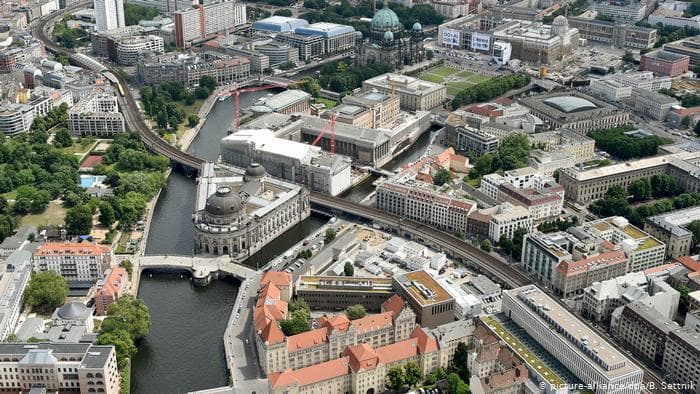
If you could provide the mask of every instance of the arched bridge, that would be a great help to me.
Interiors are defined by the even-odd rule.
[[[192,275],[196,285],[207,285],[211,279],[217,278],[220,276],[232,276],[242,281],[254,274],[255,270],[251,268],[231,262],[230,258],[225,256],[208,258],[199,256],[195,257],[189,256],[167,255],[149,255],[135,257],[131,259],[133,266],[134,273],[133,277],[139,279],[142,271],[147,269],[160,270],[184,270],[189,271]],[[139,288],[136,284],[135,288]]]

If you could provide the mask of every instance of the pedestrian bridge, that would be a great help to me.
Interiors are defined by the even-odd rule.
[[[230,258],[226,256],[217,257],[213,257],[166,255],[148,255],[133,258],[132,261],[136,275],[134,277],[139,278],[141,273],[146,269],[161,270],[188,270],[192,275],[194,284],[200,286],[206,286],[212,279],[216,279],[221,276],[233,276],[243,281],[256,271],[248,267],[231,262]]]

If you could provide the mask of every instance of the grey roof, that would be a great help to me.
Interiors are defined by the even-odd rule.
[[[0,343],[0,356],[22,355],[33,349],[52,349],[54,355],[65,354],[69,355],[84,354],[90,346],[90,344],[74,343],[60,343],[56,344],[44,343]]]
[[[111,346],[96,346],[94,345],[89,348],[87,353],[81,363],[79,368],[103,368],[109,358],[110,354],[114,348]]]
[[[37,335],[43,332],[44,326],[44,322],[42,318],[27,318],[24,322],[20,327],[16,335],[18,340],[25,341],[33,337],[37,337]]]
[[[672,329],[679,328],[678,324],[667,318],[655,309],[645,304],[641,301],[635,301],[620,308],[627,308],[632,311],[643,320],[651,324],[663,333],[668,334]]]
[[[543,102],[563,112],[567,113],[578,112],[587,110],[596,109],[597,107],[595,104],[588,100],[580,97],[572,96],[556,96],[558,97],[553,97],[543,100]]]
[[[64,319],[85,319],[89,317],[92,313],[91,309],[87,308],[87,306],[81,302],[72,302],[67,304],[66,304],[59,308],[56,313],[59,318]]]
[[[450,342],[451,341],[462,338],[469,337],[473,334],[475,327],[472,320],[460,320],[441,325],[431,330],[431,332],[441,344]]]
[[[489,294],[499,292],[501,291],[501,288],[488,278],[483,275],[479,275],[470,279],[470,285],[482,294]]]
[[[30,349],[26,354],[19,362],[20,365],[49,365],[54,364],[58,361],[52,354],[52,349]]]
[[[19,228],[15,234],[11,236],[6,238],[0,245],[0,249],[18,249],[27,239],[30,233],[36,233],[36,227],[30,226],[25,226]]]
[[[214,215],[229,215],[240,211],[244,209],[244,203],[240,196],[229,187],[220,187],[207,199],[205,211]]]

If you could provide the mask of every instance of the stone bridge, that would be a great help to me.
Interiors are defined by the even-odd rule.
[[[134,275],[132,275],[136,282],[131,288],[138,289],[138,281],[142,272],[147,269],[160,270],[185,270],[191,272],[195,286],[206,286],[212,279],[216,279],[222,276],[232,276],[237,278],[242,281],[251,276],[255,271],[254,269],[231,262],[230,258],[225,256],[217,257],[212,257],[169,255],[145,255],[131,258]]]

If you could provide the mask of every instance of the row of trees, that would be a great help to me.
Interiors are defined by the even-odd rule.
[[[518,228],[514,233],[512,239],[505,234],[501,235],[499,240],[498,245],[503,252],[506,253],[512,257],[517,261],[519,261],[521,256],[522,251],[523,241],[524,235],[528,233],[528,230],[524,228]]]
[[[348,24],[348,19],[358,19],[362,17],[370,18],[374,15],[372,1],[365,0],[356,5],[352,4],[347,0],[343,0],[339,3],[332,6],[327,6],[326,0],[305,0],[305,7],[308,2],[309,8],[318,9],[326,8],[321,11],[315,11],[304,14],[302,17],[312,23],[321,21]],[[401,24],[407,29],[411,29],[414,23],[419,22],[422,26],[435,25],[439,25],[444,21],[444,17],[428,4],[416,4],[409,8],[395,3],[390,6],[396,14]]]
[[[540,223],[537,227],[538,231],[545,233],[548,233],[558,231],[566,231],[570,227],[577,225],[579,220],[577,216],[572,216],[570,220],[557,219],[553,221],[547,221]]]
[[[136,353],[136,343],[148,334],[151,327],[150,312],[142,299],[136,299],[130,295],[126,295],[121,297],[109,306],[107,317],[103,322],[101,326],[101,331],[97,338],[96,344],[101,345],[110,345],[115,347],[117,362],[120,370],[124,370],[129,361]]]
[[[626,192],[620,187],[611,187],[608,191],[603,199],[594,202],[590,204],[588,209],[592,212],[600,216],[622,216],[628,218],[632,224],[642,227],[646,218],[652,216],[671,211],[700,205],[700,193],[683,193],[672,198],[659,201],[653,203],[633,206],[629,203]]]
[[[402,366],[391,367],[387,372],[387,377],[389,382],[387,385],[389,389],[397,390],[405,385],[412,387],[421,381],[421,368],[414,362],[410,362]]]
[[[635,128],[627,125],[613,128],[589,132],[588,136],[594,139],[597,147],[606,151],[619,160],[625,160],[656,155],[658,146],[672,142],[671,140],[654,135],[650,136],[639,137],[625,134]]]
[[[321,74],[319,82],[321,86],[338,93],[346,93],[361,86],[362,82],[375,76],[389,72],[390,70],[388,66],[380,64],[375,64],[364,66],[353,66],[341,61],[324,64],[321,69]]]
[[[124,12],[125,24],[128,26],[134,25],[138,25],[139,21],[144,20],[151,20],[160,14],[158,9],[153,7],[143,6],[138,5],[129,3],[124,3]]]
[[[652,198],[657,198],[669,196],[673,196],[683,191],[681,187],[677,184],[676,178],[668,175],[662,174],[660,175],[655,175],[650,178],[639,179],[628,186],[627,190],[627,194],[631,197],[633,201],[644,201]],[[608,190],[608,193],[612,193],[617,195],[624,194],[624,190],[620,186],[616,186]]]
[[[530,76],[519,74],[498,76],[469,87],[458,93],[453,99],[451,103],[452,109],[455,110],[462,106],[477,102],[481,102],[486,101],[504,94],[512,89],[517,89],[526,86],[530,83]]]
[[[478,178],[484,175],[506,170],[510,170],[520,168],[527,166],[527,159],[530,153],[531,147],[526,135],[522,134],[512,134],[503,139],[498,149],[498,151],[484,154],[475,161],[473,167],[468,174],[469,178],[474,179]]]
[[[53,31],[54,39],[61,45],[67,48],[74,48],[79,46],[80,42],[88,37],[87,31],[80,29],[75,29],[67,27],[67,22],[70,20],[75,19],[74,15],[65,15],[59,23],[55,24]]]

